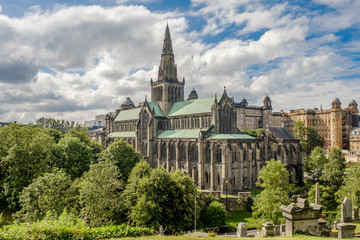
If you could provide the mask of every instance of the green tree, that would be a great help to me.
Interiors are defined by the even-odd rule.
[[[149,177],[152,170],[150,166],[146,161],[140,160],[135,166],[132,170],[129,177],[128,182],[125,189],[122,194],[123,196],[125,206],[127,211],[130,212],[131,208],[132,207],[136,205],[137,199],[137,194],[139,183],[141,179],[146,177],[147,179]]]
[[[22,190],[31,183],[31,181],[42,174],[51,170],[53,165],[53,156],[52,151],[55,144],[54,139],[50,136],[44,133],[41,128],[33,125],[28,125],[22,126],[15,123],[10,123],[10,125],[0,128],[0,187],[3,191],[0,190],[1,197],[5,197],[10,207],[15,208],[18,206],[18,202],[19,196]]]
[[[121,191],[123,187],[123,183],[120,179],[119,181],[120,175],[118,167],[110,161],[103,161],[91,165],[89,171],[84,174],[79,183],[80,203],[82,207],[81,214],[87,217],[91,226],[101,226],[116,223],[122,221],[119,217],[118,213],[122,211],[123,207],[123,202],[121,198]]]
[[[315,147],[320,146],[318,147],[323,147],[324,145],[324,139],[319,135],[314,127],[309,126],[305,126],[304,122],[300,120],[299,121],[295,121],[293,130],[294,136],[295,138],[300,139],[300,145],[301,143],[303,149],[307,156],[308,156]]]
[[[36,121],[36,125],[47,129],[54,129],[63,133],[67,133],[69,130],[74,129],[75,129],[81,125],[72,121],[71,122],[63,120],[50,118],[46,118],[42,117]]]
[[[341,186],[339,190],[336,194],[337,195],[338,203],[341,204],[341,203],[345,197],[348,197],[352,203],[353,206],[360,206],[360,162],[355,162],[352,169],[348,171],[344,179],[343,185]]]
[[[264,189],[257,197],[254,202],[253,213],[254,216],[260,217],[266,220],[272,220],[274,224],[278,224],[281,213],[280,206],[283,204],[288,204],[290,201],[289,197],[289,193],[292,191],[293,185],[289,183],[289,172],[286,170],[285,165],[278,161],[272,159],[266,162],[266,165],[261,169],[259,173],[257,185]]]
[[[93,153],[92,148],[84,143],[79,138],[70,136],[71,135],[67,135],[61,139],[57,145],[56,150],[56,157],[55,162],[57,167],[64,170],[67,173],[74,179],[82,176],[83,173],[89,170],[90,164],[95,163],[95,157]]]
[[[52,216],[59,216],[63,211],[66,205],[66,199],[68,194],[68,190],[72,183],[70,176],[62,171],[56,170],[50,173],[46,173],[42,176],[35,179],[33,181],[30,185],[23,189],[21,193],[19,203],[20,201],[21,210],[16,214],[18,218],[24,221],[34,221],[43,219],[49,211]]]
[[[326,157],[323,148],[319,147],[315,147],[311,152],[311,155],[308,157],[306,157],[305,166],[305,172],[307,172],[312,179],[313,183],[318,182],[322,176],[323,175],[325,166],[329,161]]]
[[[341,150],[339,147],[331,147],[328,157],[329,161],[324,167],[324,172],[320,179],[322,183],[323,187],[323,192],[324,196],[322,197],[326,200],[326,204],[325,211],[334,211],[337,209],[338,205],[336,197],[336,193],[340,188],[343,184],[345,172],[345,159]]]
[[[140,153],[135,152],[135,151],[134,147],[122,139],[118,140],[119,139],[115,139],[100,155],[100,160],[109,160],[113,162],[119,169],[121,173],[121,177],[124,182],[125,183],[126,183],[132,170],[136,164],[140,161],[141,157]]]
[[[265,129],[261,128],[258,128],[260,129],[253,129],[245,130],[241,131],[241,132],[250,136],[257,137],[255,138],[259,137],[259,136],[263,131]]]
[[[169,173],[163,168],[159,168],[151,171],[150,176],[141,178],[136,193],[137,198],[136,203],[131,209],[129,217],[135,224],[152,227],[158,229],[160,225],[171,231],[181,231],[191,229],[194,223],[194,199],[195,195],[198,195],[196,188],[190,176],[180,171]],[[199,200],[199,209],[201,209],[202,202]]]
[[[201,218],[202,224],[206,227],[218,227],[223,226],[226,224],[227,214],[225,207],[220,203],[217,201],[212,201],[202,215],[201,213]]]

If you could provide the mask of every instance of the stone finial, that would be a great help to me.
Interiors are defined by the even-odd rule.
[[[319,188],[319,184],[317,181],[315,188],[316,186],[315,199],[315,204],[320,205],[320,193]]]
[[[247,237],[247,231],[246,224],[241,222],[238,224],[237,231],[237,237]]]
[[[352,205],[348,198],[346,197],[345,197],[341,205],[341,216],[340,223],[348,223],[353,221],[352,216]]]

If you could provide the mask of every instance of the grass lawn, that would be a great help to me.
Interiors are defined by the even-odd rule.
[[[193,240],[197,240],[201,239],[202,240],[209,240],[218,239],[214,237],[200,237],[202,238],[197,237],[173,236],[151,236],[149,237],[127,238],[122,238],[125,240],[133,239],[136,240],[169,240],[173,239],[175,240],[182,239]],[[277,237],[257,238],[245,238],[247,239],[262,240],[266,239],[277,240],[277,239],[282,240],[288,239],[295,240],[310,240],[314,239],[319,240],[329,240],[329,238],[324,237],[304,236],[295,236],[293,237]],[[231,237],[222,237],[219,239],[235,239],[237,238]],[[114,239],[111,240],[115,240],[115,237]]]
[[[247,211],[233,211],[232,210],[231,215],[227,220],[226,224],[232,226],[236,229],[240,221],[246,224],[247,229],[258,229],[262,226],[260,221],[259,220],[252,217],[252,213]]]

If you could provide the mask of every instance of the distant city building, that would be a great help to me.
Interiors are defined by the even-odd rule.
[[[300,120],[304,122],[305,126],[310,126],[314,127],[317,131],[319,135],[323,137],[325,141],[324,148],[325,150],[329,150],[333,146],[338,146],[342,149],[351,150],[349,143],[350,133],[354,127],[358,127],[359,121],[359,116],[358,105],[355,100],[351,101],[346,108],[341,108],[341,103],[339,99],[335,98],[331,105],[331,109],[313,108],[315,109],[304,109],[290,110],[290,113],[283,114],[287,123],[287,127],[290,132],[293,132],[294,122]]]
[[[281,161],[291,173],[291,182],[301,184],[303,180],[303,171],[302,150],[299,140],[294,139],[284,128],[267,126],[258,139],[244,134],[240,134],[237,123],[238,109],[233,98],[229,98],[225,88],[222,95],[205,98],[198,98],[198,94],[193,88],[186,101],[184,94],[185,79],[178,81],[177,73],[169,30],[167,25],[163,46],[157,81],[150,80],[151,92],[151,101],[146,100],[137,106],[128,97],[114,113],[109,113],[106,117],[106,146],[116,138],[122,138],[135,147],[136,151],[141,152],[143,158],[153,167],[163,167],[170,171],[178,169],[189,174],[200,189],[225,192],[225,188],[230,192],[234,192],[254,188],[260,169],[265,165],[265,161],[274,158]],[[262,110],[262,121],[266,123],[271,121],[271,103],[270,98],[266,96]],[[248,112],[245,106],[245,120]]]
[[[349,139],[350,144],[349,153],[352,155],[360,155],[360,128],[355,128],[351,131],[350,136],[350,141]]]
[[[271,98],[267,95],[263,101],[263,106],[250,106],[244,97],[240,103],[235,103],[237,111],[237,127],[241,130],[246,130],[264,128],[267,126],[279,127],[283,127],[285,120],[282,113],[276,112],[272,112],[273,109],[271,103]]]
[[[84,126],[88,128],[90,130],[101,128],[105,127],[105,119],[106,115],[96,115],[94,120],[85,121],[84,124]]]

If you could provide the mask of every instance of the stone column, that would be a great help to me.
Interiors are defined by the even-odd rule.
[[[227,166],[226,151],[226,145],[221,147],[222,161],[222,165],[221,188],[221,192],[224,193],[225,189],[224,183],[225,185],[228,179],[227,172],[228,174],[227,170]]]
[[[211,143],[210,146],[210,175],[209,173],[210,177],[210,191],[214,191],[215,175],[215,168],[214,164],[215,166],[214,151],[214,143]]]
[[[170,155],[171,157],[170,152],[170,143],[169,141],[166,143],[167,147],[166,162],[166,166],[167,172],[170,172],[171,168],[170,167]]]
[[[159,168],[161,166],[161,162],[162,156],[160,155],[162,155],[161,151],[162,141],[160,140],[158,144],[158,156],[157,167]]]
[[[243,189],[243,180],[244,172],[243,168],[244,162],[244,152],[243,150],[239,150],[240,154],[239,165],[239,188],[242,189]]]
[[[177,141],[176,144],[176,157],[175,170],[178,170],[180,167],[180,163],[179,165],[180,160],[179,157],[180,157],[179,155],[180,141]]]
[[[201,141],[199,141],[198,144],[198,187],[202,189],[205,187],[204,180],[204,143]]]
[[[188,141],[185,145],[186,156],[185,167],[184,167],[186,172],[189,174],[190,174],[189,163],[189,143]]]

